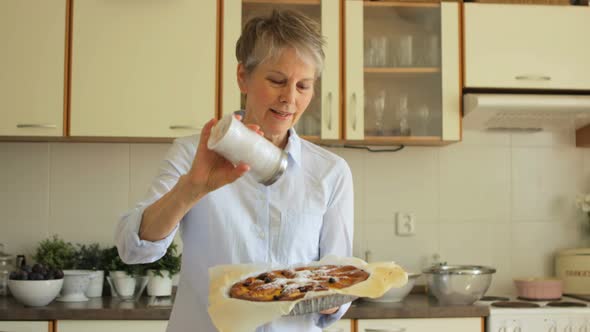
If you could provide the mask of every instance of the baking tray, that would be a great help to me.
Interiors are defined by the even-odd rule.
[[[295,316],[302,315],[319,312],[328,309],[341,306],[342,305],[353,301],[359,298],[356,296],[340,294],[330,294],[332,295],[316,296],[302,300],[297,303],[289,313],[287,316]]]

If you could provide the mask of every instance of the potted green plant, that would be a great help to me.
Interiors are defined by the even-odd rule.
[[[178,254],[176,244],[172,243],[168,248],[164,256],[158,260],[146,266],[148,278],[147,292],[149,296],[171,296],[172,292],[172,277],[178,273],[179,273],[181,266],[181,255]]]
[[[35,251],[34,258],[39,263],[63,270],[64,278],[62,289],[57,301],[66,302],[76,302],[89,301],[85,294],[89,284],[93,277],[88,271],[74,270],[77,266],[76,248],[72,243],[64,241],[55,235],[52,237],[41,241]]]
[[[37,262],[51,267],[63,270],[69,270],[75,268],[76,256],[76,250],[74,245],[61,239],[56,234],[52,237],[41,241],[35,251],[33,258]]]
[[[104,280],[104,254],[98,243],[93,243],[88,245],[82,244],[77,244],[76,257],[76,268],[89,271],[93,277],[86,292],[86,297],[101,297],[102,295]]]

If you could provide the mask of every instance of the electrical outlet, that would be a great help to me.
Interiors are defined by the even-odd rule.
[[[399,236],[411,236],[415,234],[415,218],[414,214],[410,213],[401,212],[397,212],[396,217],[396,234]]]

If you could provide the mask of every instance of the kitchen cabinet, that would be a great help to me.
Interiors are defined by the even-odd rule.
[[[326,332],[352,332],[353,330],[353,321],[348,319],[343,319],[336,322],[327,328],[326,328],[321,331]]]
[[[339,1],[330,0],[224,0],[223,12],[222,73],[222,91],[221,110],[223,115],[245,107],[236,81],[237,60],[235,56],[235,45],[240,36],[243,25],[252,17],[270,14],[273,9],[291,9],[299,11],[318,22],[326,41],[324,50],[326,59],[321,77],[315,86],[314,96],[307,110],[301,117],[296,127],[298,134],[311,139],[338,139],[340,135],[340,111],[339,107],[340,93],[340,41],[339,28],[340,20],[338,15],[340,6]]]
[[[404,331],[407,332],[427,332],[442,331],[465,332],[484,332],[483,318],[431,318],[427,319],[373,319],[369,320],[363,319],[357,320],[357,332],[364,332],[379,331],[398,332]]]
[[[347,140],[373,143],[438,145],[461,140],[460,115],[459,4],[455,2],[376,2],[345,0],[344,30],[345,38],[345,79],[343,116],[345,125],[343,138]]]
[[[0,321],[0,331],[3,332],[52,332],[52,322],[46,321]]]
[[[64,102],[66,19],[66,0],[5,0],[0,2],[0,41],[2,45],[0,56],[0,136],[62,136],[64,125]]]
[[[236,81],[234,48],[244,22],[250,17],[267,13],[278,7],[297,9],[320,22],[326,41],[326,65],[313,100],[296,127],[297,131],[308,139],[373,144],[409,144],[438,145],[461,140],[460,113],[459,4],[455,2],[414,3],[410,2],[375,2],[355,0],[284,0],[279,2],[259,0],[224,0],[223,62],[222,110],[225,114],[240,108],[240,96]],[[338,85],[342,77],[344,84]]]
[[[56,328],[55,332],[94,332],[115,331],[138,332],[165,332],[168,323],[167,321],[147,320],[143,321],[117,320],[78,320],[80,321],[72,320],[61,320],[56,322]]]
[[[590,89],[590,44],[584,32],[590,31],[590,6],[554,6],[498,4],[464,3],[465,66],[465,87],[470,88],[506,88],[586,90]]]
[[[217,0],[191,1],[124,1],[74,0],[72,14],[70,136],[156,137],[177,137],[197,133],[209,119],[215,116],[216,102],[216,58]]]

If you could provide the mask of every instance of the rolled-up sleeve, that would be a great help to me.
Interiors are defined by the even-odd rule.
[[[162,257],[173,240],[175,235],[179,228],[179,224],[163,239],[156,241],[148,241],[139,239],[139,231],[144,211],[148,207],[169,191],[177,183],[179,178],[188,171],[194,157],[195,149],[191,144],[187,144],[187,139],[195,139],[198,143],[198,137],[194,137],[188,138],[178,139],[174,141],[159,169],[158,174],[152,183],[145,198],[132,209],[123,215],[116,226],[114,238],[120,256],[123,261],[128,264],[132,264],[147,263],[155,261]]]
[[[173,240],[179,226],[177,225],[171,233],[163,239],[158,241],[148,241],[139,239],[139,230],[141,223],[143,212],[147,206],[139,208],[134,208],[122,217],[116,228],[115,239],[119,254],[123,262],[130,264],[150,263],[159,259],[164,256],[168,247]]]
[[[334,190],[327,210],[323,218],[323,224],[320,236],[320,258],[329,255],[333,255],[346,257],[352,256],[352,252],[354,224],[354,199],[352,175],[350,169],[344,160],[342,160],[335,169],[337,175],[334,181]],[[346,312],[350,306],[350,302],[349,304],[342,305],[336,313],[329,315],[318,314],[315,318],[316,325],[321,328],[324,328],[340,319]]]

